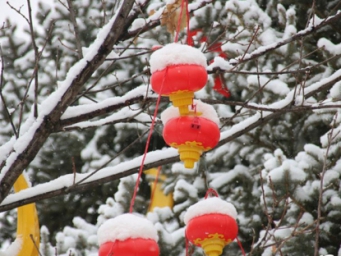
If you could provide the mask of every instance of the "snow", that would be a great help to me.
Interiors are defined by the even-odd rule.
[[[23,243],[23,239],[21,237],[17,237],[10,245],[6,250],[5,252],[0,252],[0,256],[9,256],[18,255],[22,247]]]
[[[330,90],[330,95],[332,98],[339,99],[341,98],[341,81],[340,81],[336,83],[335,83],[331,89]]]
[[[231,170],[227,172],[225,172],[215,178],[210,182],[210,186],[216,189],[220,189],[221,188],[227,184],[231,183],[236,177],[241,176],[249,178],[251,182],[253,180],[252,176],[251,176],[247,167],[240,165],[236,165],[233,170]]]
[[[63,114],[61,118],[62,120],[71,118],[97,111],[98,110],[125,103],[126,101],[131,100],[138,97],[147,95],[148,94],[150,98],[152,93],[145,84],[140,86],[128,92],[123,96],[119,97],[113,97],[103,100],[102,101],[98,103],[79,105],[80,106],[69,107]]]
[[[146,25],[146,20],[142,18],[138,18],[136,19],[135,19],[131,26],[130,30],[133,31],[139,29],[140,29],[144,26]]]
[[[134,119],[142,122],[145,121],[151,120],[153,118],[149,115],[144,113],[141,113],[140,109],[133,109],[130,107],[126,107],[121,109],[116,113],[114,113],[107,117],[94,121],[88,121],[80,122],[76,124],[65,127],[66,128],[76,127],[82,129],[92,127],[97,127],[102,126],[108,124],[116,123],[128,120],[130,120]]]
[[[117,240],[123,241],[129,238],[138,238],[151,239],[157,242],[158,238],[157,231],[152,223],[148,220],[142,217],[133,214],[127,213],[129,214],[124,214],[108,220],[102,224],[99,228],[97,232],[98,236],[98,240],[99,246],[107,242],[113,242]]]
[[[216,57],[215,57],[213,62],[208,66],[207,70],[210,71],[215,70],[213,69],[218,68],[222,70],[230,70],[234,68],[234,67],[231,62],[225,60],[224,58],[218,56]],[[224,49],[223,51],[225,51]]]
[[[183,45],[178,43],[172,43],[166,45],[152,54],[150,58],[150,64],[151,74],[159,70],[163,70],[168,66],[182,64],[190,64],[202,66],[206,68],[207,66],[207,61],[205,55],[199,50],[193,47],[187,45]]]
[[[69,174],[61,176],[60,177],[49,182],[40,184],[35,186],[31,188],[25,189],[17,193],[7,196],[4,200],[0,205],[4,205],[21,200],[29,198],[46,193],[73,186],[74,182],[78,182],[89,175],[89,173],[77,173],[75,180],[73,174]],[[106,167],[101,169],[93,175],[82,182],[82,184],[94,181],[100,179],[102,179],[132,170],[138,170],[143,156],[138,157],[121,163],[111,167]],[[161,160],[178,156],[177,150],[173,148],[167,148],[151,152],[147,153],[146,157],[145,164],[156,162]]]
[[[184,221],[186,225],[193,218],[207,214],[215,213],[228,215],[235,219],[237,218],[237,212],[235,208],[232,204],[221,199],[217,197],[212,197],[203,200],[189,207],[184,217]]]
[[[194,106],[195,112],[201,114],[198,116],[205,118],[214,122],[218,125],[220,124],[220,121],[216,111],[215,111],[214,107],[199,100],[194,99],[193,101],[193,105],[188,107],[190,108],[189,109],[193,111],[193,107],[192,106]],[[161,119],[163,124],[165,125],[170,119],[180,117],[179,109],[177,107],[171,106],[164,110],[161,114]]]
[[[197,198],[198,191],[197,190],[194,186],[183,179],[179,179],[181,180],[178,180],[175,186],[173,197],[175,201],[178,201],[188,195],[188,197],[193,198]]]
[[[281,166],[274,169],[270,171],[268,175],[268,179],[272,178],[271,179],[272,181],[276,183],[281,182],[288,176],[289,176],[290,181],[299,182],[303,182],[306,178],[306,173],[301,169],[297,166],[297,162],[293,160],[289,159],[287,159],[283,161]]]
[[[276,94],[283,96],[287,95],[290,91],[290,90],[287,84],[278,79],[275,79],[271,80],[265,76],[250,75],[249,77],[248,75],[247,81],[249,85],[258,86],[258,84],[266,90],[268,90]]]
[[[14,142],[13,147],[14,151],[10,153],[0,175],[0,180],[2,180],[5,175],[9,170],[19,155],[25,151],[28,146],[32,141],[36,133],[40,128],[44,121],[45,117],[49,115],[53,111],[67,91],[71,85],[73,81],[80,73],[97,53],[100,49],[101,45],[106,37],[110,33],[110,29],[116,18],[117,13],[111,19],[99,32],[95,41],[91,46],[86,56],[70,68],[64,81],[58,83],[58,89],[49,95],[46,100],[44,100],[39,109],[39,115],[34,123],[28,126],[29,125],[23,124],[29,129],[26,131],[23,130],[23,134]],[[27,121],[31,123],[31,119]],[[122,7],[123,1],[120,4]]]

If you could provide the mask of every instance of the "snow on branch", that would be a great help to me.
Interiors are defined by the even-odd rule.
[[[4,144],[7,148],[6,153],[0,148],[1,154],[7,153],[0,156],[1,161],[0,166],[1,171],[0,178],[0,202],[2,202],[6,197],[15,181],[23,171],[34,158],[53,130],[55,125],[58,123],[62,114],[75,99],[85,83],[105,60],[107,56],[112,50],[114,45],[119,39],[127,25],[126,20],[134,4],[135,0],[126,0],[121,2],[120,6],[117,12],[109,22],[98,34],[97,38],[91,46],[87,55],[76,63],[69,71],[64,81],[60,83],[58,89],[49,96],[42,104],[38,117],[33,120],[32,118],[26,121],[23,126],[28,128],[26,130],[22,129],[22,131],[18,138],[11,144]]]
[[[8,210],[26,204],[49,198],[74,192],[80,193],[98,185],[130,175],[138,172],[142,157],[142,156],[124,162],[112,167],[106,167],[99,170],[91,176],[87,173],[77,173],[75,177],[74,174],[70,174],[62,176],[52,181],[35,186],[7,196],[5,200],[0,205],[0,212]],[[166,148],[166,149],[149,152],[146,157],[145,164],[145,169],[148,169],[162,165],[179,161],[177,150],[172,148]],[[78,183],[78,182],[83,180],[85,181]]]
[[[296,91],[297,90],[293,89],[287,94],[286,98],[277,102],[271,104],[267,106],[262,104],[263,107],[268,107],[273,110],[278,108],[279,112],[259,111],[254,115],[234,125],[228,130],[221,133],[221,138],[218,144],[220,146],[240,136],[262,124],[266,123],[268,121],[281,115],[284,112],[280,111],[280,110],[292,107],[295,102],[296,97],[302,97],[302,95],[295,95]],[[321,81],[314,83],[307,87],[304,91],[303,99],[310,97],[314,93],[329,86],[329,87],[339,81],[341,81],[341,70],[338,70],[328,77],[321,80]]]
[[[234,67],[239,64],[244,63],[251,60],[259,57],[271,51],[281,47],[294,41],[298,40],[319,30],[327,25],[339,20],[341,17],[341,10],[338,13],[325,19],[321,20],[317,23],[310,22],[308,27],[298,32],[291,37],[282,40],[265,46],[258,47],[257,49],[250,53],[243,54],[236,58],[229,61],[222,60],[219,64],[219,62],[214,62],[209,66],[208,70],[210,71],[216,69],[227,70]]]
[[[49,198],[74,192],[81,192],[107,182],[127,176],[137,172],[140,165],[142,156],[132,160],[124,162],[115,166],[102,168],[93,174],[86,173],[84,174],[77,174],[74,181],[74,174],[65,175],[47,183],[40,184],[17,193],[8,196],[0,206],[0,212],[9,210],[17,207],[26,204]],[[264,108],[268,107],[272,111],[259,111],[254,115],[234,125],[229,129],[221,133],[221,137],[219,142],[217,148],[248,132],[262,124],[280,116],[288,109],[297,107],[291,104],[295,101],[295,91],[294,89],[288,93],[285,99],[269,105],[262,105]],[[177,151],[171,148],[155,151],[147,153],[147,159],[144,168],[147,169],[179,161],[179,157]],[[338,81],[341,81],[341,70],[338,70],[328,77],[311,85],[305,89],[304,99],[313,92],[316,93],[319,89],[323,89]],[[90,175],[92,176],[78,184],[76,183]],[[319,107],[314,104],[311,108]],[[279,111],[273,111],[277,109]]]
[[[92,118],[100,116],[133,104],[156,98],[156,96],[149,89],[148,91],[148,86],[140,86],[130,91],[121,97],[112,97],[97,103],[80,105],[80,106],[69,107],[62,116],[58,126],[55,127],[55,132],[64,130],[64,127],[71,126],[76,126],[77,123],[88,120]],[[149,95],[148,99],[144,96]]]

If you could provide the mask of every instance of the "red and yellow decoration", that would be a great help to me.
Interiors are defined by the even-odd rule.
[[[200,157],[203,152],[211,149],[216,146],[218,142],[220,137],[220,133],[219,128],[216,123],[206,118],[195,115],[193,116],[181,116],[177,118],[172,118],[165,124],[163,132],[163,136],[166,143],[172,147],[177,148],[179,152],[181,161],[183,161],[186,168],[194,168],[194,163],[198,161]]]
[[[184,220],[186,224],[186,232],[185,230],[186,239],[195,245],[201,247],[204,251],[206,256],[218,256],[222,254],[223,248],[237,238],[238,230],[238,226],[236,221],[237,213],[235,207],[231,204],[217,197],[206,198],[210,192],[217,196],[217,192],[212,189],[209,189],[204,200],[193,205],[189,208],[184,217]]]
[[[164,96],[169,96],[170,100],[174,106],[179,108],[180,115],[187,115],[189,112],[188,106],[192,104],[194,96],[194,92],[199,90],[203,88],[207,81],[207,75],[206,68],[200,65],[192,64],[179,64],[175,65],[167,66],[165,69],[154,72],[151,77],[151,84],[154,91]]]
[[[228,215],[222,214],[211,213],[200,216],[191,219],[187,225],[186,230],[186,237],[195,245],[203,248],[207,256],[217,256],[221,255],[223,248],[234,240],[237,236],[238,231],[238,227],[235,219]]]
[[[97,233],[98,240],[100,247],[98,256],[111,256],[109,255],[118,256],[159,256],[159,248],[157,243],[158,239],[157,231],[152,222],[140,216],[129,213],[127,214],[123,214],[111,219],[109,219],[100,226]]]

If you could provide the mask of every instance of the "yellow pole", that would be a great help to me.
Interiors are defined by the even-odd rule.
[[[17,238],[22,238],[22,245],[21,249],[18,254],[13,256],[38,256],[39,254],[40,232],[39,227],[39,223],[37,211],[34,203],[18,207],[17,214]],[[18,192],[29,187],[28,181],[22,173],[18,178],[14,184],[14,191]]]
[[[172,208],[174,204],[172,192],[167,195],[165,195],[162,189],[162,185],[164,180],[166,179],[166,175],[158,175],[158,169],[154,168],[145,171],[145,174],[149,175],[153,177],[154,177],[156,182],[150,182],[151,192],[151,200],[148,211],[149,212],[154,211],[152,210],[156,207],[168,207]]]

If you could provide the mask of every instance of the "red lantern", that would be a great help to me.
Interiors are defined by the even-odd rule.
[[[218,125],[214,122],[206,118],[198,116],[180,116],[182,117],[172,118],[165,124],[163,132],[163,136],[166,143],[172,147],[177,148],[179,152],[181,161],[183,161],[186,168],[194,168],[194,163],[198,161],[200,157],[203,152],[211,149],[216,146],[218,142],[220,137],[220,133]]]
[[[99,256],[155,256],[159,256],[159,249],[158,245],[155,240],[149,239],[135,238],[137,239],[127,239],[123,241],[107,242],[101,245],[99,251]]]
[[[179,64],[168,66],[162,70],[154,72],[151,77],[151,84],[154,91],[162,95],[169,96],[170,100],[174,106],[179,108],[180,115],[185,115],[189,113],[188,106],[192,104],[192,101],[194,97],[194,92],[199,90],[203,88],[207,81],[207,74],[206,70],[203,66],[191,64]]]
[[[190,241],[195,245],[203,248],[207,256],[217,256],[221,254],[224,247],[231,242],[237,237],[238,232],[238,228],[237,223],[234,218],[228,215],[211,213],[213,214],[207,214],[200,216],[191,219],[186,227],[186,238]]]
[[[210,198],[199,202],[189,208],[185,215],[186,230],[185,232],[187,240],[195,245],[203,248],[207,256],[217,256],[221,255],[223,248],[237,237],[238,231],[238,226],[236,220],[235,220],[237,213],[233,205],[216,197],[214,198]]]
[[[146,219],[132,214],[125,214],[115,217],[117,218],[110,219],[103,223],[98,230],[98,239],[100,247],[99,252],[99,256],[159,256],[159,248],[157,242],[157,232],[153,224]]]
[[[174,106],[179,108],[180,115],[186,115],[189,113],[188,106],[191,105],[194,97],[194,92],[199,90],[204,87],[207,81],[207,74],[206,70],[207,62],[205,55],[199,50],[193,47],[176,43],[172,43],[167,45],[156,51],[151,55],[150,62],[150,67],[152,75],[151,78],[151,85],[154,91],[161,95],[168,96],[172,102]]]

